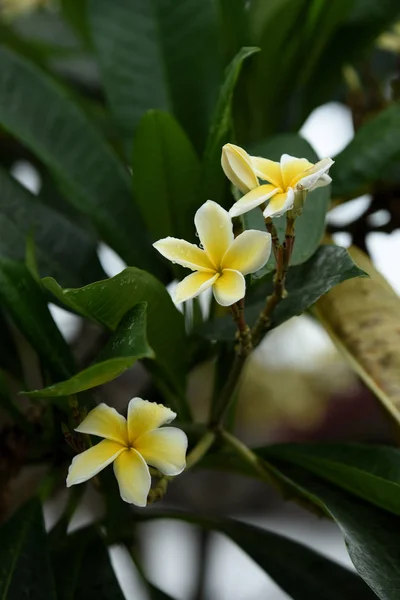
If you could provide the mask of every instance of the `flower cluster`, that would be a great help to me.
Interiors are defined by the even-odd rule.
[[[195,224],[201,247],[179,239],[168,237],[157,241],[153,246],[168,260],[194,271],[177,286],[174,299],[178,303],[194,298],[207,289],[212,288],[215,299],[222,306],[232,305],[245,296],[245,276],[262,268],[268,260],[271,250],[271,237],[269,233],[253,230],[244,231],[234,239],[231,219],[268,202],[263,212],[265,218],[280,215],[293,208],[296,194],[312,191],[318,187],[327,185],[332,181],[327,173],[333,162],[330,158],[325,158],[314,165],[304,158],[297,158],[284,154],[279,163],[264,158],[251,156],[241,148],[232,144],[227,144],[223,147],[221,164],[226,175],[244,196],[232,206],[229,213],[210,199],[195,213]]]
[[[234,305],[245,296],[245,276],[262,268],[271,254],[271,234],[265,231],[247,230],[234,237],[232,218],[262,205],[264,217],[278,216],[293,208],[297,193],[304,201],[304,193],[331,182],[328,171],[333,161],[327,157],[314,165],[308,161],[284,154],[279,163],[263,158],[250,156],[239,146],[226,144],[222,153],[222,168],[229,179],[243,195],[228,212],[210,199],[198,209],[194,220],[201,247],[182,240],[168,237],[155,242],[154,247],[169,260],[193,271],[176,288],[175,301],[179,303],[195,297],[211,287],[215,298],[221,306]],[[127,419],[105,404],[101,404],[91,411],[75,431],[104,438],[101,442],[78,455],[72,461],[67,480],[67,486],[85,482],[113,462],[122,500],[139,506],[145,506],[151,485],[149,464],[167,476],[175,476],[182,472],[186,465],[187,438],[184,432],[174,427],[161,427],[174,419],[177,415],[165,406],[134,397],[129,403]]]
[[[314,164],[303,158],[296,158],[286,154],[282,155],[280,162],[276,162],[265,158],[250,156],[241,148],[232,144],[226,144],[223,149],[222,156],[222,167],[229,180],[245,195],[233,205],[229,213],[233,218],[269,201],[263,212],[265,218],[281,215],[292,208],[294,204],[296,193],[310,192],[319,187],[329,185],[331,181],[328,172],[333,163],[333,159],[325,158]],[[259,183],[263,181],[268,183]]]

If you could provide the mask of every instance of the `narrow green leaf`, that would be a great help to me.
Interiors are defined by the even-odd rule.
[[[51,371],[55,379],[63,379],[70,376],[75,369],[74,362],[69,348],[54,322],[48,309],[45,295],[40,287],[32,277],[24,264],[0,257],[0,304],[7,309],[15,323],[43,361],[44,366]]]
[[[330,194],[330,186],[319,188],[308,194],[302,215],[296,219],[295,230],[296,235],[294,249],[291,260],[291,265],[298,265],[309,259],[317,249],[321,242],[325,231],[325,218],[329,206]],[[257,143],[250,148],[250,154],[278,161],[284,153],[307,159],[314,164],[319,159],[309,143],[297,134],[283,134]],[[287,219],[283,216],[272,219],[282,240],[283,238]],[[275,266],[272,256],[267,266],[271,271]],[[265,224],[259,221],[259,227],[265,231]]]
[[[342,600],[349,598],[356,600],[372,600],[377,597],[356,574],[344,567],[302,544],[274,532],[241,522],[233,520],[223,520],[195,515],[183,512],[162,512],[154,511],[144,519],[177,519],[225,534],[245,552],[294,600]]]
[[[400,103],[394,103],[360,128],[353,139],[335,159],[335,163],[332,168],[333,186],[333,193],[335,197],[346,196],[354,197],[364,190],[366,185],[375,182],[381,178],[383,173],[388,166],[400,157]]]
[[[66,217],[42,203],[38,197],[34,196],[4,171],[0,168],[0,255],[16,260],[23,260],[25,256],[24,252],[28,237],[32,237],[39,269],[41,276],[52,276],[58,279],[64,285],[81,285],[102,277],[104,273],[97,257],[96,240]]]
[[[356,277],[365,276],[365,272],[358,268],[351,259],[346,249],[335,246],[321,246],[318,250],[306,263],[289,269],[287,280],[287,286],[288,295],[276,308],[272,316],[271,328],[276,327],[287,320],[302,313],[309,308],[322,296],[335,286],[343,281]],[[252,326],[263,308],[267,297],[273,292],[273,275],[269,274],[259,281],[248,293],[247,304],[245,311],[247,323]],[[226,340],[233,340],[235,336],[235,327],[230,317],[223,317],[207,323],[201,328],[201,332],[211,339]]]
[[[216,529],[225,534],[253,559],[293,600],[343,600],[348,597],[354,600],[373,600],[376,596],[357,575],[344,567],[313,550],[295,541],[273,532],[240,522],[230,520],[218,524]]]
[[[215,98],[221,71],[221,60],[219,52],[216,3],[211,0],[186,0],[180,3],[173,0],[115,0],[111,3],[106,0],[90,0],[89,5],[89,19],[93,39],[98,55],[106,93],[115,119],[123,136],[131,139],[137,125],[144,114],[150,109],[159,109],[173,112],[196,145],[202,147],[211,107]]]
[[[313,502],[328,512],[338,524],[344,537],[349,554],[358,572],[381,600],[397,600],[400,587],[400,521],[399,517],[375,507],[346,493],[330,484],[323,481],[305,470],[269,456],[267,461],[280,471],[282,477],[291,482]]]
[[[53,600],[57,599],[48,550],[41,506],[36,498],[25,505],[5,524],[0,529],[0,600],[21,600],[25,598],[32,600]]]
[[[58,600],[124,600],[124,596],[121,590],[111,564],[106,545],[102,539],[93,528],[88,528],[66,536],[54,546],[52,553],[52,559],[56,582]]]
[[[140,217],[132,202],[130,178],[127,172],[83,113],[67,96],[65,91],[39,69],[6,49],[0,48],[0,124],[30,148],[60,180],[68,184],[65,188],[70,202],[90,218],[106,242],[117,251],[126,262],[160,272],[160,265],[147,240]]]
[[[7,377],[4,372],[0,368],[0,409],[6,412],[24,433],[37,441],[37,433],[34,427],[21,411],[20,408],[15,401],[10,390]]]
[[[353,0],[347,18],[337,29],[330,39],[321,55],[308,84],[308,88],[312,93],[307,94],[303,107],[302,115],[304,120],[313,108],[332,100],[332,94],[342,81],[342,70],[344,65],[355,64],[368,50],[372,46],[379,34],[391,26],[400,16],[400,6],[398,0],[382,0],[378,2],[374,0]]]
[[[28,396],[35,398],[44,398],[66,396],[84,391],[111,381],[133,366],[137,359],[154,358],[154,353],[147,341],[146,330],[146,312],[147,304],[143,302],[136,305],[125,314],[108,343],[97,358],[95,363],[67,380],[47,387],[43,389],[24,393]]]
[[[75,31],[86,44],[89,44],[90,40],[90,34],[87,19],[87,0],[60,0],[61,8],[63,16]]]
[[[156,361],[162,371],[177,388],[181,389],[187,366],[187,354],[186,349],[187,341],[182,314],[177,310],[164,286],[155,278],[147,272],[132,267],[126,269],[121,273],[110,279],[93,283],[82,288],[72,289],[62,289],[53,278],[44,278],[43,285],[58,298],[64,305],[82,315],[92,319],[113,331],[115,330],[123,315],[136,304],[140,302],[148,302],[148,327],[147,331],[149,343],[156,355]],[[187,409],[184,404],[178,406],[181,418],[187,417]]]
[[[14,336],[9,321],[4,313],[4,311],[0,310],[0,367],[11,374],[18,379],[23,379],[23,372],[18,350],[14,340]]]
[[[263,454],[267,459],[271,456],[301,467],[322,478],[352,493],[377,506],[400,516],[400,450],[382,446],[354,444],[286,444],[268,447]]]
[[[259,48],[253,47],[243,47],[233,59],[227,68],[226,73],[225,80],[220,90],[217,102],[212,119],[203,160],[202,189],[202,197],[204,201],[209,197],[215,201],[223,203],[224,197],[224,192],[227,187],[227,180],[221,168],[221,153],[223,145],[232,140],[232,105],[235,88],[245,59],[259,51]]]
[[[198,206],[198,191],[200,175],[200,165],[193,148],[185,133],[172,116],[161,111],[149,111],[140,122],[135,138],[133,157],[133,171],[136,202],[140,209],[144,220],[154,240],[171,235],[180,238],[194,241],[194,214]]]

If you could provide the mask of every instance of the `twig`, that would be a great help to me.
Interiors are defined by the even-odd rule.
[[[271,325],[271,317],[273,312],[276,307],[286,295],[285,282],[286,284],[286,276],[290,261],[293,249],[295,236],[294,233],[294,219],[288,216],[286,225],[285,240],[283,245],[279,246],[276,263],[277,263],[274,281],[274,289],[272,295],[268,297],[264,309],[260,314],[256,323],[251,333],[254,348],[259,344],[264,335]]]

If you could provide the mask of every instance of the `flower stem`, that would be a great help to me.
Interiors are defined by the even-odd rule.
[[[247,356],[251,351],[252,347],[251,332],[249,327],[246,322],[244,314],[244,299],[242,299],[230,306],[233,318],[238,330],[238,336],[240,345],[237,350],[238,354],[245,353]]]
[[[274,254],[276,262],[277,264],[278,260],[278,256],[280,248],[280,246],[279,237],[275,226],[271,218],[267,217],[266,219],[265,217],[265,223],[267,230],[270,234],[271,235],[272,247]]]
[[[234,361],[227,380],[218,399],[213,408],[209,424],[211,428],[218,428],[233,403],[237,386],[248,355],[243,353],[240,354],[236,353]]]
[[[264,481],[277,487],[277,482],[274,476],[269,473],[257,455],[237,438],[231,434],[224,430],[220,431],[221,436],[228,445],[231,446],[240,457],[245,460],[260,477]]]
[[[187,456],[186,463],[186,470],[196,465],[206,454],[214,442],[216,437],[215,433],[212,431],[208,431],[199,441],[196,445]]]
[[[286,276],[290,261],[293,249],[295,236],[294,229],[295,220],[287,215],[285,238],[284,244],[280,245],[277,251],[276,264],[276,273],[274,279],[274,289],[272,295],[267,298],[265,306],[252,330],[251,334],[254,348],[258,345],[271,324],[271,317],[273,312],[276,307],[286,295],[285,282],[286,284]]]

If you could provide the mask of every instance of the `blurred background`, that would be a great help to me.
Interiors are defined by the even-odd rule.
[[[342,440],[378,442],[391,441],[391,431],[376,401],[338,352],[326,332],[310,314],[293,319],[269,334],[247,365],[240,393],[237,435],[253,446],[284,441]],[[282,600],[288,597],[234,544],[217,534],[203,533],[184,523],[159,521],[141,525],[141,544],[144,555],[144,567],[150,581],[180,600],[255,600],[263,598]],[[172,486],[164,505],[234,516],[284,534],[308,545],[352,568],[339,531],[333,523],[316,519],[295,505],[285,503],[272,489],[261,496],[259,483],[238,476],[205,471],[188,474]],[[0,42],[23,54],[32,54],[68,86],[71,94],[78,93],[89,103],[93,118],[101,121],[104,99],[98,66],[89,45],[82,45],[74,27],[74,8],[54,0],[0,0]],[[341,82],[328,101],[312,109],[299,130],[321,158],[338,154],[351,141],[364,102],[373,112],[375,103],[388,101],[400,76],[400,26],[393,20],[373,41],[355,66],[345,66]],[[384,275],[396,292],[400,292],[400,212],[392,197],[382,195],[365,194],[334,207],[327,216],[327,228],[336,244],[347,247],[354,243],[369,254],[377,270]],[[0,129],[0,163],[35,196],[49,183],[43,179],[43,171],[28,149]],[[49,304],[53,316],[81,365],[88,364],[96,352],[102,337],[101,330],[53,304]],[[147,376],[139,365],[116,380],[96,391],[96,398],[123,410],[128,400],[143,388]],[[207,362],[196,367],[190,376],[189,396],[198,420],[205,420],[212,387],[212,364]],[[127,600],[147,598],[124,548],[116,547],[110,553]],[[102,512],[101,501],[94,489],[89,489],[70,528],[80,527]],[[120,272],[127,265],[105,242],[98,242],[97,251],[103,271],[110,277]],[[45,506],[46,527],[53,526],[66,500],[65,492],[61,491]],[[27,492],[26,483],[33,474],[26,474],[13,482],[12,492],[20,504]],[[382,97],[375,99],[378,88]]]

